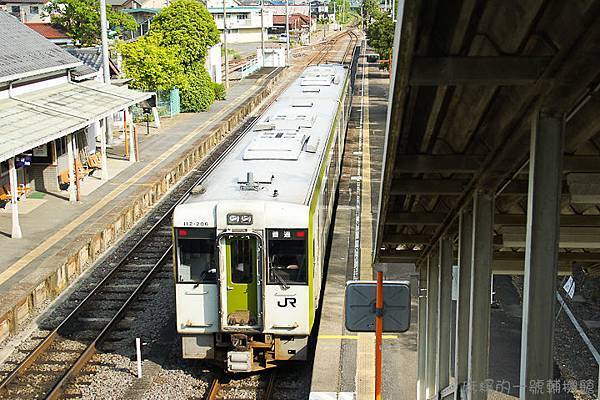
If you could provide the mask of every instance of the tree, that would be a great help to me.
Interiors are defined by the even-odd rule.
[[[382,59],[389,59],[391,55],[391,51],[393,46],[395,26],[394,22],[388,13],[380,12],[373,19],[367,29],[367,34],[368,44],[377,51]]]
[[[99,1],[95,0],[56,0],[49,2],[44,11],[50,15],[52,24],[65,30],[69,37],[73,38],[78,45],[83,46],[93,46],[100,43],[100,24]],[[107,5],[107,19],[110,27],[119,35],[124,31],[135,30],[138,25],[131,15],[121,13],[113,10]]]
[[[209,47],[219,43],[220,37],[215,22],[204,6],[195,0],[175,0],[170,6],[163,8],[153,20],[147,35],[134,42],[118,45],[123,57],[124,71],[128,77],[133,78],[133,86],[145,90],[168,90],[178,87],[180,91],[182,110],[186,112],[206,111],[214,101],[216,96],[223,99],[225,95],[222,87],[214,84],[204,66],[204,61]]]
[[[208,48],[220,42],[220,35],[213,18],[206,8],[199,2],[195,0],[176,0],[169,6],[162,9],[152,21],[150,28],[149,35],[159,35],[162,46],[177,46],[183,51],[181,55],[185,66],[190,67],[196,63],[202,61],[206,56]]]
[[[210,76],[202,63],[195,63],[187,69],[186,77],[186,81],[181,88],[181,107],[183,112],[195,112],[208,110],[215,99],[215,89],[211,80]]]
[[[376,17],[382,13],[380,6],[380,2],[377,0],[363,0],[362,6],[363,18],[368,26],[371,19]]]
[[[181,50],[176,46],[165,47],[161,45],[157,37],[149,35],[139,38],[136,42],[120,43],[116,46],[122,55],[124,61],[123,66],[126,76],[133,79],[130,87],[148,91],[167,90],[184,85],[186,81],[185,71],[180,56]]]

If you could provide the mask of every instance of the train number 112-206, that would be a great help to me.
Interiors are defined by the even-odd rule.
[[[200,221],[184,221],[183,224],[184,227],[208,227],[208,222]]]

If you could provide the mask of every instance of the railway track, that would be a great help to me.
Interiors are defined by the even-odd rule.
[[[171,214],[175,206],[185,199],[194,187],[202,181],[255,121],[254,117],[248,119],[218,145],[199,167],[187,176],[146,218],[143,225],[134,229],[140,233],[134,233],[115,249],[115,253],[122,251],[116,262],[98,268],[111,270],[84,296],[77,292],[82,299],[70,311],[67,317],[42,340],[0,383],[0,398],[15,399],[55,399],[63,396],[69,382],[76,377],[97,351],[100,345],[131,308],[143,308],[138,305],[131,307],[142,298],[141,294],[156,277],[170,259],[171,249]],[[276,373],[271,372],[258,379],[261,395],[252,399],[270,399],[275,387]],[[230,381],[216,381],[213,398],[244,399],[246,397],[218,397],[234,386]],[[312,64],[317,59],[321,62],[346,32],[334,38],[318,53],[306,65]],[[261,107],[267,107],[274,99]],[[125,244],[126,250],[121,249]]]
[[[278,371],[274,370],[265,373],[248,376],[241,378],[235,378],[222,376],[218,376],[213,379],[206,398],[208,400],[222,400],[226,399],[231,400],[269,400],[273,399],[274,390]]]
[[[297,371],[293,369],[274,369],[257,374],[246,376],[228,376],[218,375],[213,379],[205,398],[207,400],[302,400],[307,398],[308,394],[306,385],[302,383],[299,379]]]

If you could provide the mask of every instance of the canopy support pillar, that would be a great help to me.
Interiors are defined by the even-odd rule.
[[[426,368],[427,346],[427,274],[427,269],[425,266],[421,266],[419,273],[418,304],[418,340],[417,355],[418,359],[417,380],[417,400],[426,400]]]
[[[545,382],[553,379],[553,343],[555,298],[558,257],[558,246],[560,222],[560,209],[562,174],[562,159],[564,140],[564,117],[560,115],[553,115],[540,111],[534,118],[531,133],[531,140],[526,238],[521,349],[520,380],[520,399],[548,400],[552,398],[550,391],[543,390],[538,393],[527,390],[531,382],[541,380]]]
[[[494,199],[492,194],[479,191],[474,194],[473,207],[472,251],[470,293],[470,312],[468,378],[471,400],[486,400],[488,393],[479,389],[488,377],[489,348],[490,338],[490,313],[491,309],[490,300],[493,245]]]
[[[67,149],[68,159],[69,181],[69,202],[77,202],[76,182],[75,159],[74,153],[73,134],[69,134],[67,137]]]
[[[107,181],[109,177],[108,172],[107,157],[106,142],[106,138],[108,130],[108,117],[104,121],[104,127],[99,130],[100,131],[101,163],[101,178],[103,181]],[[100,127],[100,122],[98,121],[96,122]]]
[[[18,191],[17,174],[15,164],[15,158],[13,157],[8,159],[9,169],[9,178],[10,184],[11,202],[12,224],[11,238],[16,239],[22,238],[22,232],[20,226],[18,210]]]
[[[425,390],[426,400],[436,396],[439,391],[436,378],[437,372],[436,358],[437,346],[438,300],[439,291],[438,282],[439,269],[438,254],[435,253],[427,258],[428,269],[427,276],[427,324],[426,367],[426,378]]]
[[[136,142],[134,132],[134,127],[131,109],[127,108],[125,111],[125,116],[126,116],[125,120],[127,121],[127,125],[126,129],[128,130],[129,150],[129,159],[130,163],[134,163],[134,162],[138,161],[136,155],[137,155]]]
[[[458,254],[459,258],[458,263],[459,267],[458,276],[458,294],[456,314],[455,355],[454,365],[455,373],[455,380],[457,388],[453,399],[460,400],[460,394],[459,387],[467,382],[468,378],[469,326],[470,298],[470,283],[471,277],[473,217],[471,211],[462,211],[459,216],[459,249]]]
[[[439,262],[439,271],[438,280],[439,293],[437,307],[438,305],[437,354],[438,358],[437,363],[437,386],[440,391],[446,388],[450,382],[450,343],[452,335],[451,329],[452,309],[452,277],[453,255],[453,247],[452,240],[447,236],[443,236],[439,242],[440,253]]]

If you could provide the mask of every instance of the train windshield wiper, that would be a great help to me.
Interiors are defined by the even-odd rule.
[[[276,269],[272,269],[274,275],[281,285],[285,290],[289,289],[289,286],[283,277],[280,275]]]

